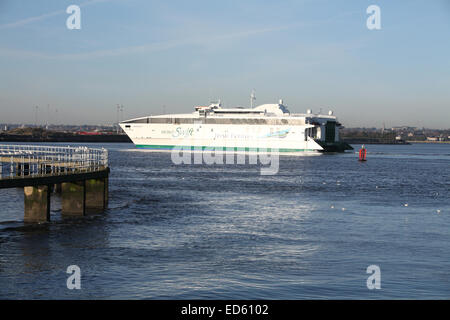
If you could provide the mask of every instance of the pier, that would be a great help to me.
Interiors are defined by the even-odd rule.
[[[109,171],[107,150],[103,148],[99,149],[83,147],[66,147],[19,145],[0,145],[0,188],[24,188],[24,222],[45,222],[50,221],[50,197],[53,192],[61,193],[62,203],[62,216],[84,216],[88,212],[102,212],[108,206],[108,183]]]

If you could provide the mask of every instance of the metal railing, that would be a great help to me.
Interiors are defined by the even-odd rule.
[[[37,146],[25,145],[0,145],[0,179],[5,177],[12,178],[10,177],[54,175],[81,172],[98,171],[104,169],[108,166],[108,151],[103,148],[88,148],[83,146],[77,147]]]

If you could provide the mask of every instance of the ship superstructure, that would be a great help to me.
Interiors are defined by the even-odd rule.
[[[292,153],[303,152],[318,152],[322,151],[340,152],[352,149],[349,145],[339,140],[339,129],[341,125],[330,110],[327,115],[315,114],[309,109],[306,114],[292,114],[280,99],[279,103],[273,104],[263,104],[253,108],[223,108],[220,101],[211,103],[207,106],[196,106],[194,113],[180,114],[171,114],[142,117],[121,122],[120,126],[138,148],[162,150],[169,150],[175,147],[181,147],[194,150],[209,148],[220,148],[228,151],[275,150]]]

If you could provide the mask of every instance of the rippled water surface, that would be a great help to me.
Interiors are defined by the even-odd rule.
[[[104,213],[76,219],[62,219],[60,197],[52,194],[51,223],[32,226],[23,224],[23,189],[0,189],[0,298],[63,299],[119,298],[146,299],[283,299],[332,298],[354,299],[409,298],[450,298],[450,145],[422,144],[399,146],[368,146],[368,162],[360,163],[354,153],[293,157],[281,156],[279,174],[262,176],[257,165],[173,165],[169,154],[135,150],[132,144],[109,144],[111,173],[109,209]],[[381,268],[381,290],[368,290],[366,267],[374,264]],[[78,265],[81,269],[81,290],[67,290],[68,265]]]

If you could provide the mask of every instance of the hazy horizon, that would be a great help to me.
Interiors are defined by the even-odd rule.
[[[0,106],[2,123],[35,123],[38,105],[38,123],[107,125],[117,121],[117,104],[124,106],[122,120],[151,114],[192,112],[194,106],[207,104],[211,100],[221,99],[225,107],[249,106],[252,88],[256,91],[256,104],[275,103],[282,98],[291,112],[300,113],[312,108],[313,112],[333,110],[345,127],[382,127],[405,126],[446,129],[450,128],[450,44],[447,40],[450,29],[450,2],[443,0],[430,2],[420,1],[355,0],[349,1],[229,1],[223,2],[201,1],[171,1],[161,2],[132,0],[44,1],[39,2],[0,0]],[[66,8],[73,3],[81,7],[81,30],[68,30]],[[381,30],[368,30],[366,8],[374,3],[381,8]]]

